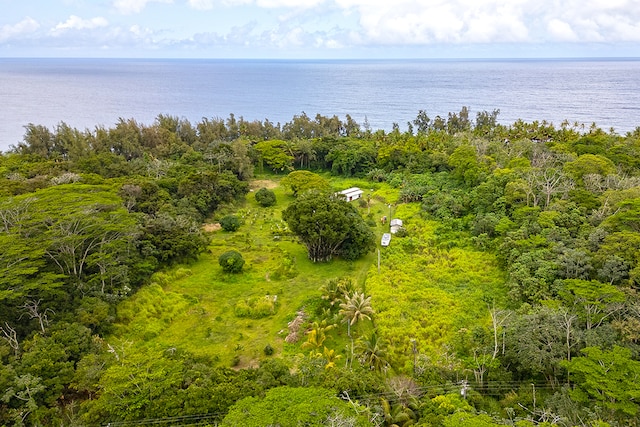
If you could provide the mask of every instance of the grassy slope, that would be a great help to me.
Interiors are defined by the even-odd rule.
[[[240,367],[253,366],[263,357],[263,348],[269,343],[278,354],[299,352],[299,347],[284,343],[288,323],[303,306],[309,311],[320,296],[319,287],[330,278],[348,276],[365,285],[368,293],[372,295],[378,330],[393,344],[390,353],[395,363],[406,364],[410,353],[410,338],[417,338],[421,352],[435,352],[454,337],[455,330],[488,320],[486,296],[504,293],[500,272],[487,254],[465,249],[439,250],[429,245],[436,225],[418,218],[419,205],[400,205],[394,208],[394,217],[403,218],[412,238],[393,238],[390,248],[382,248],[382,266],[378,275],[376,253],[354,263],[337,260],[327,264],[313,264],[307,259],[304,247],[291,239],[274,240],[271,230],[281,224],[280,212],[292,199],[276,186],[278,204],[272,208],[260,208],[249,193],[245,206],[234,212],[244,218],[244,224],[236,233],[214,232],[209,252],[192,265],[156,275],[156,284],[144,288],[119,307],[119,323],[112,340],[127,341],[139,346],[180,347],[197,354],[215,355],[222,365],[230,366],[234,358],[240,358]],[[335,189],[358,185],[371,195],[371,209],[362,208],[361,213],[376,219],[377,237],[389,229],[377,220],[390,211],[386,202],[397,199],[397,191],[378,184],[370,191],[371,184],[354,180],[332,180]],[[277,294],[277,310],[272,316],[260,319],[238,318],[233,309],[240,301]],[[241,251],[246,262],[243,273],[235,275],[223,273],[217,262],[218,255],[230,249]],[[277,276],[287,258],[293,258],[297,275],[290,278]],[[340,327],[334,334],[332,346],[340,351],[348,341]]]
[[[423,220],[418,216],[419,205],[399,205],[396,216],[404,219],[410,237],[393,238],[389,247],[382,250],[380,273],[373,266],[367,282],[367,290],[372,296],[372,302],[377,313],[376,324],[379,332],[391,342],[389,355],[396,366],[408,368],[413,348],[411,340],[415,338],[419,352],[428,355],[433,361],[438,360],[456,338],[456,333],[472,328],[477,325],[490,325],[487,301],[496,301],[499,306],[506,293],[503,275],[491,254],[466,248],[440,249],[433,244],[437,223]]]

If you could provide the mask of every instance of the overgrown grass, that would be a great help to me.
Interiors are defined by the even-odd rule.
[[[182,348],[196,354],[214,356],[222,365],[243,367],[256,365],[259,360],[264,358],[264,348],[270,344],[276,354],[299,352],[299,346],[285,343],[288,322],[296,316],[296,312],[320,297],[319,289],[328,279],[347,276],[363,282],[373,256],[354,262],[338,260],[324,264],[315,264],[308,260],[305,248],[286,232],[286,225],[281,219],[281,211],[293,198],[276,186],[277,205],[269,208],[260,207],[250,192],[244,205],[222,208],[225,213],[233,212],[242,218],[243,224],[237,232],[231,233],[220,230],[211,234],[211,243],[208,253],[202,255],[197,262],[182,269],[183,273],[170,272],[154,274],[153,284],[142,289],[134,296],[120,306],[116,336],[131,341],[138,346],[161,346]],[[225,274],[218,264],[218,255],[232,249],[238,250],[246,261],[242,274]],[[273,313],[257,316],[243,314],[244,307],[268,297],[273,301]]]
[[[331,179],[335,189],[359,186],[369,195],[369,204],[356,201],[362,214],[375,229],[378,238],[389,229],[389,223],[381,224],[380,217],[389,215],[389,204],[392,204],[392,216],[404,219],[409,236],[402,238],[394,237],[389,247],[381,248],[380,273],[377,266],[377,253],[372,253],[357,262],[337,260],[324,264],[315,264],[308,260],[305,248],[289,235],[280,213],[293,198],[268,177],[260,177],[261,185],[270,185],[276,194],[278,204],[269,208],[260,207],[250,192],[244,204],[224,207],[217,214],[217,218],[232,213],[241,217],[244,223],[237,232],[212,232],[210,249],[193,265],[154,275],[152,285],[145,287],[119,307],[117,327],[113,339],[131,341],[135,346],[177,348],[216,359],[223,365],[242,367],[255,366],[264,358],[301,353],[300,344],[306,340],[303,333],[299,344],[288,344],[284,340],[288,332],[287,325],[301,308],[312,318],[321,301],[319,288],[331,278],[350,277],[371,295],[378,331],[390,344],[388,352],[395,365],[403,369],[412,355],[411,339],[416,339],[421,353],[435,355],[454,339],[459,329],[488,321],[487,299],[505,294],[502,275],[489,254],[465,248],[442,249],[435,246],[434,234],[438,224],[421,218],[418,204],[396,205],[398,191],[385,184],[372,184],[364,181]],[[247,262],[240,274],[224,273],[218,263],[218,255],[232,249],[239,251]],[[340,325],[328,335],[327,346],[343,354],[347,352],[346,326]],[[274,356],[264,355],[267,345],[275,350]],[[357,328],[371,329],[372,324],[365,324]]]
[[[376,324],[379,331],[390,343],[389,354],[395,366],[408,368],[413,348],[411,340],[415,338],[419,352],[436,360],[455,339],[458,332],[479,325],[487,325],[489,321],[488,302],[495,301],[500,305],[506,293],[503,274],[497,266],[493,255],[470,248],[440,248],[435,245],[435,234],[438,224],[421,218],[416,204],[398,206],[397,216],[403,219],[409,233],[407,237],[393,238],[389,247],[382,248],[380,272],[372,266],[367,282],[367,290],[372,296],[372,303],[376,311]]]

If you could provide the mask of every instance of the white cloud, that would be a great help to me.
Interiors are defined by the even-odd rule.
[[[10,25],[5,25],[0,28],[0,42],[4,42],[12,39],[21,37],[33,33],[38,30],[40,26],[38,22],[31,18],[29,16],[16,24]]]
[[[108,22],[105,18],[101,17],[97,17],[89,19],[83,19],[75,15],[71,15],[65,22],[58,23],[51,31],[52,35],[59,35],[65,32],[72,30],[90,30],[94,29],[108,26]]]
[[[126,15],[130,14],[139,13],[144,10],[148,3],[156,2],[163,3],[172,3],[172,0],[113,0],[113,5],[118,12]]]
[[[257,7],[270,9],[277,8],[304,9],[311,9],[325,3],[325,0],[223,0],[222,3],[226,6],[253,5],[257,6]],[[189,3],[206,1],[208,0],[189,0]]]
[[[188,0],[188,2],[189,6],[197,10],[208,10],[213,9],[214,5],[214,0]]]
[[[640,54],[640,0],[104,0],[93,2],[85,0],[56,0],[65,4],[58,12],[70,17],[49,27],[51,31],[43,31],[39,24],[51,20],[51,9],[42,8],[41,15],[17,21],[32,11],[32,7],[14,17],[15,24],[7,18],[0,25],[0,42],[24,40],[24,46],[97,46],[115,46],[124,50],[171,49],[177,53],[181,48],[211,52],[216,50],[244,52],[244,47],[273,52],[286,50],[310,52],[320,49],[341,49],[345,52],[383,52],[390,47],[418,51],[457,49],[472,49],[480,45],[508,51],[510,45],[551,46],[555,43],[597,43],[601,45],[622,43]],[[153,7],[161,4],[174,4],[170,7]],[[79,16],[99,16],[91,19],[84,19]]]
[[[356,13],[359,17],[360,30],[364,37],[363,42],[373,44],[491,43],[575,41],[594,42],[610,40],[623,41],[638,41],[640,37],[640,1],[628,0],[507,0],[398,0],[391,2],[387,0],[333,0],[346,13]]]
[[[548,30],[553,39],[560,41],[575,41],[580,40],[576,34],[568,23],[556,18],[553,18],[548,22],[547,27]]]
[[[305,9],[309,9],[317,6],[323,3],[325,0],[256,0],[256,5],[260,7],[269,8],[288,8]]]

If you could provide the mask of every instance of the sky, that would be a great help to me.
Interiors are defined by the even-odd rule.
[[[0,57],[127,57],[150,58],[255,58],[308,59],[319,58],[514,58],[601,57],[640,57],[640,0],[0,0]]]

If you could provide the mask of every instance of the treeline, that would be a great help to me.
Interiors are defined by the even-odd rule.
[[[400,188],[400,203],[419,203],[424,216],[440,222],[437,245],[469,245],[498,254],[509,288],[509,303],[492,311],[493,329],[474,329],[454,351],[483,382],[494,380],[542,382],[557,391],[550,407],[571,426],[583,419],[629,424],[638,414],[640,367],[640,297],[640,128],[625,135],[564,123],[557,127],[545,122],[497,124],[498,111],[478,113],[473,120],[467,107],[459,112],[431,119],[423,110],[401,131],[398,124],[389,132],[335,117],[301,115],[282,125],[264,121],[245,122],[242,118],[204,119],[197,123],[161,114],[151,126],[122,119],[114,127],[80,131],[62,123],[53,129],[29,124],[22,142],[0,157],[0,262],[4,270],[0,288],[0,424],[55,424],[78,419],[78,402],[94,397],[105,353],[118,354],[100,339],[111,330],[116,304],[147,281],[152,273],[168,266],[196,259],[208,244],[199,227],[221,205],[244,197],[254,170],[285,174],[297,169],[328,171],[339,176],[358,176]],[[286,376],[281,366],[240,374],[210,367],[211,361],[196,360],[187,354],[178,365],[167,356],[157,360],[161,372],[172,372],[182,400],[166,401],[164,408],[180,408],[208,393],[240,397],[257,395],[276,385],[333,387],[338,378],[293,378]],[[122,419],[144,418],[159,411],[150,407],[136,408],[133,401],[128,408],[90,408],[92,416],[115,414]],[[226,412],[231,402],[218,407],[198,406],[184,413]],[[211,391],[225,381],[242,383],[236,393]],[[123,364],[122,383],[126,383],[126,369],[157,370],[143,361],[133,366]],[[373,380],[356,389],[360,394],[381,392]],[[163,403],[169,390],[150,390]],[[201,372],[204,385],[197,382],[192,372]],[[457,372],[449,371],[442,376],[453,379]],[[432,401],[426,411],[438,412]],[[414,410],[413,422],[420,420],[419,411]],[[424,388],[434,379],[422,378]]]

